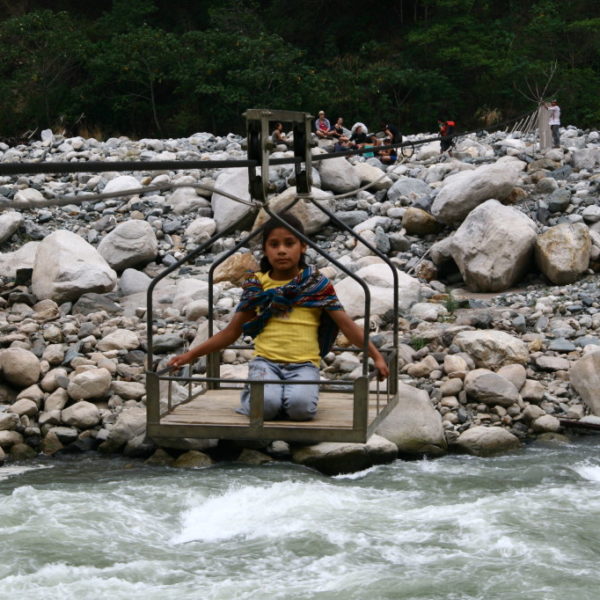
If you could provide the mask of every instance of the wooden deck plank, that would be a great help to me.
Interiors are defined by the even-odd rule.
[[[209,390],[206,394],[199,396],[187,403],[174,407],[170,413],[161,417],[160,425],[213,425],[237,427],[247,427],[249,423],[248,417],[234,412],[239,405],[240,390],[234,389],[222,389],[220,390]],[[353,428],[353,397],[351,393],[345,392],[321,392],[319,399],[319,404],[317,414],[314,420],[300,422],[279,420],[275,421],[265,421],[265,426],[276,426],[288,429],[299,428],[318,429]],[[371,397],[369,404],[368,424],[372,423],[377,416],[376,407],[376,398]],[[380,401],[380,410],[385,406],[385,396]]]

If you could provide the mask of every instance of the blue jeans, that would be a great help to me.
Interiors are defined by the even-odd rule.
[[[295,421],[313,420],[317,410],[319,385],[305,385],[265,384],[264,389],[264,420],[271,420],[284,416]],[[249,362],[248,380],[279,380],[283,381],[306,380],[313,380],[318,381],[320,377],[319,370],[312,362],[296,363],[276,363],[261,357],[256,357]],[[250,408],[250,386],[247,384],[241,395],[241,406],[237,412],[249,416]]]

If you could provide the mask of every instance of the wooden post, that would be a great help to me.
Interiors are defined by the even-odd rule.
[[[552,141],[551,130],[549,124],[549,111],[544,105],[540,105],[538,109],[537,124],[540,143],[540,151],[546,150],[552,147]]]

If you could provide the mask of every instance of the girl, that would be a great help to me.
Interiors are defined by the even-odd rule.
[[[330,349],[339,329],[354,345],[363,346],[363,331],[350,318],[339,303],[332,284],[315,269],[306,265],[304,255],[307,245],[290,230],[272,218],[266,225],[263,232],[261,270],[248,276],[243,285],[242,298],[231,321],[223,330],[189,351],[171,359],[168,364],[172,368],[178,368],[208,353],[223,349],[235,342],[242,333],[255,338],[255,357],[250,361],[248,380],[318,380],[320,360]],[[264,388],[264,420],[271,420],[280,416],[299,421],[312,419],[316,415],[319,385],[290,385],[266,384]],[[373,344],[369,342],[369,352],[382,380],[390,374],[383,357]],[[288,212],[279,216],[285,223],[304,235],[304,230],[299,220]],[[250,386],[246,386],[241,397],[240,413],[249,415]]]

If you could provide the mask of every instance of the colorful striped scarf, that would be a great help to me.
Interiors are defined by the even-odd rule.
[[[256,311],[256,317],[243,325],[243,333],[253,338],[262,332],[271,316],[284,317],[291,311],[294,306],[322,309],[318,331],[318,339],[321,357],[325,356],[330,350],[339,330],[337,326],[328,313],[331,310],[343,310],[331,282],[312,267],[306,267],[291,281],[280,287],[264,290],[260,281],[254,273],[249,274],[243,284],[243,293],[235,312],[252,310]]]

